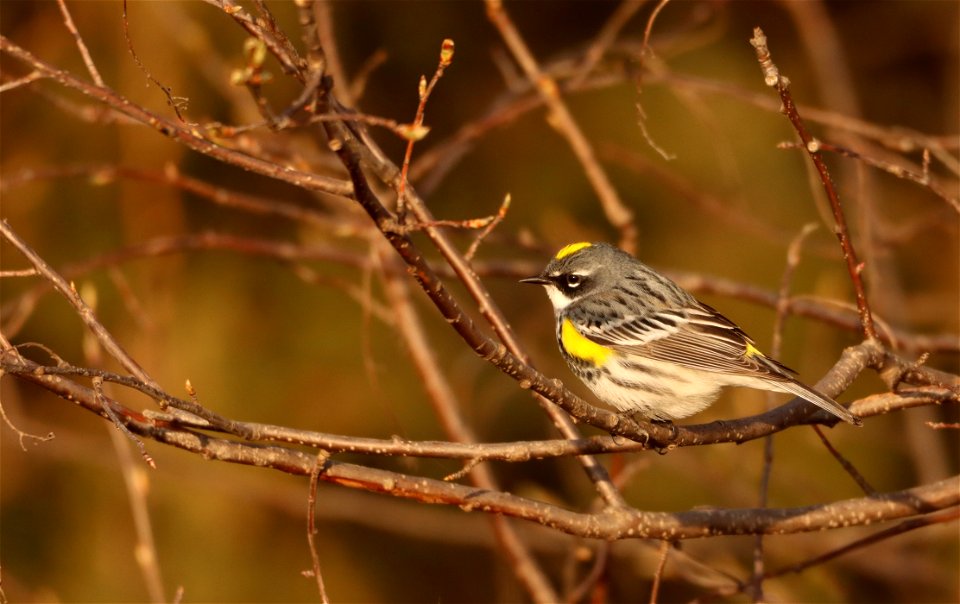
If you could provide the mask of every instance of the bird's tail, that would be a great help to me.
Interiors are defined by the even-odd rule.
[[[847,409],[832,399],[821,394],[809,387],[793,379],[785,379],[787,380],[777,382],[777,386],[783,391],[797,396],[807,401],[816,405],[824,410],[853,425],[858,426],[862,426],[862,420]]]

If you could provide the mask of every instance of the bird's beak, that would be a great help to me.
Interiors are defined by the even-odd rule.
[[[534,284],[541,285],[547,285],[551,283],[550,280],[541,276],[536,276],[532,277],[526,278],[519,280],[520,283]]]

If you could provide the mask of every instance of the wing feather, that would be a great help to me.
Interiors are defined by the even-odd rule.
[[[619,351],[676,364],[698,370],[746,375],[762,374],[768,377],[790,380],[789,369],[759,353],[748,354],[748,350],[755,349],[753,340],[734,323],[707,305],[700,304],[689,308],[663,310],[643,316],[633,315],[600,324],[593,322],[586,324],[573,318],[578,330],[591,340]]]

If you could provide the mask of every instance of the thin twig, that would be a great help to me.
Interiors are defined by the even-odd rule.
[[[260,40],[256,38],[248,38],[243,45],[243,51],[246,61],[246,67],[236,69],[231,72],[230,83],[236,86],[243,85],[253,99],[259,113],[267,125],[274,129],[279,129],[283,126],[271,106],[268,100],[262,93],[262,86],[272,78],[263,68],[267,53],[266,45]]]
[[[0,417],[7,426],[10,429],[17,434],[20,447],[23,452],[28,450],[25,444],[26,439],[31,439],[37,442],[45,442],[54,439],[56,435],[52,431],[44,436],[32,434],[24,431],[18,428],[7,415],[1,402],[0,405]]]
[[[33,71],[25,76],[7,81],[0,85],[0,93],[11,91],[19,87],[28,85],[33,82],[47,77],[42,72],[38,71]]]
[[[471,262],[483,240],[488,236],[505,217],[511,202],[511,196],[509,193],[505,196],[498,212],[484,229],[477,236],[468,249],[464,256],[467,261]]]
[[[342,180],[294,169],[222,146],[206,138],[195,128],[167,119],[140,106],[118,95],[115,91],[87,83],[66,72],[55,68],[36,57],[4,36],[0,35],[0,50],[42,72],[62,85],[76,90],[105,104],[140,123],[146,124],[160,133],[194,150],[214,159],[272,178],[284,181],[309,190],[326,192],[336,195],[349,195],[352,187]]]
[[[592,589],[594,593],[593,601],[597,601],[596,594],[599,582],[603,577],[605,572],[608,568],[608,564],[610,560],[610,551],[612,544],[608,542],[598,543],[593,550],[586,550],[593,552],[594,561],[588,573],[578,585],[567,594],[565,601],[570,604],[575,604],[581,601]]]
[[[316,582],[321,602],[325,604],[329,604],[329,599],[325,588],[315,536],[317,532],[316,521],[316,510],[317,494],[320,475],[325,471],[330,456],[328,452],[320,450],[317,454],[314,466],[310,473],[309,480],[308,508],[307,513],[307,538],[311,557],[312,567],[311,573]]]
[[[68,283],[60,274],[55,271],[9,227],[6,221],[0,219],[0,233],[18,249],[56,290],[63,295],[74,308],[80,318],[108,353],[148,388],[157,394],[155,399],[162,409],[173,399],[163,396],[163,390],[113,337],[99,321],[90,307],[82,298],[72,283]],[[197,405],[176,406],[176,408],[199,415],[212,424],[232,434],[251,436],[240,428],[238,423],[228,420]],[[112,413],[111,407],[107,404],[104,408],[105,413]],[[146,460],[150,457],[142,451]]]
[[[0,270],[0,278],[23,277],[30,277],[39,275],[39,272],[35,269],[15,269],[11,270]]]
[[[864,154],[842,146],[821,141],[819,145],[821,151],[836,153],[843,156],[860,161],[872,167],[876,168],[901,179],[913,182],[927,188],[931,192],[945,201],[956,211],[960,214],[960,199],[949,194],[932,179],[929,170],[930,152],[925,149],[923,153],[923,162],[920,174],[900,165],[874,158]],[[777,145],[781,148],[800,148],[800,144],[790,142]]]
[[[865,538],[857,540],[843,547],[835,549],[822,555],[767,573],[766,578],[772,578],[792,573],[799,573],[806,569],[826,562],[856,550],[913,530],[937,524],[952,522],[960,518],[960,508],[953,507],[915,518],[910,519]]]
[[[137,65],[144,75],[161,90],[166,97],[168,105],[173,109],[179,122],[186,123],[180,111],[181,106],[186,106],[187,100],[185,97],[175,97],[172,93],[170,88],[165,86],[156,78],[152,74],[142,62],[135,50],[129,29],[128,12],[127,0],[123,0],[122,19],[123,30],[128,50]],[[99,81],[97,84],[102,88],[103,84]]]
[[[927,426],[935,430],[943,430],[947,429],[954,430],[960,429],[960,423],[932,422],[926,422]]]
[[[105,84],[79,31],[75,25],[65,0],[57,0],[65,25],[73,37],[86,67],[94,82],[99,86],[105,86]]]
[[[325,58],[325,72],[332,77],[340,95],[340,100],[348,106],[355,107],[357,98],[355,84],[360,76],[356,76],[352,84],[349,79],[340,56],[339,46],[335,35],[333,14],[335,3],[329,0],[311,0],[310,4],[314,14],[314,25],[317,44],[321,48]],[[357,71],[369,73],[369,62]],[[378,51],[374,56],[383,55]],[[359,90],[362,94],[362,85]]]
[[[113,423],[115,427],[137,447],[145,463],[152,469],[156,469],[156,463],[147,451],[144,442],[139,438],[121,421],[112,408],[112,406],[107,400],[102,391],[103,383],[103,379],[99,376],[95,376],[92,381],[93,388],[101,408],[106,417]]]
[[[262,25],[241,7],[232,0],[203,0],[207,3],[219,8],[228,16],[232,18],[252,36],[262,41],[277,60],[285,73],[305,82],[305,62],[298,54],[295,47],[285,35],[278,37],[265,29]]]
[[[649,600],[650,604],[655,604],[658,600],[660,585],[670,549],[670,542],[667,540],[662,540],[660,544],[658,563],[653,576],[650,596]]]
[[[863,265],[858,259],[851,240],[837,191],[833,185],[829,172],[820,152],[820,144],[807,130],[800,116],[789,89],[789,80],[780,74],[779,70],[773,62],[767,44],[767,40],[762,30],[757,26],[750,42],[754,47],[767,85],[776,88],[783,106],[783,111],[790,121],[801,140],[819,175],[832,209],[836,228],[836,232],[854,289],[863,332],[868,339],[877,339],[877,334],[861,276]]]
[[[649,43],[655,21],[659,14],[666,6],[670,0],[660,0],[649,16],[644,31],[641,53],[641,58],[652,52]]]
[[[82,299],[74,286],[68,283],[55,271],[23,240],[11,229],[5,220],[0,220],[0,233],[9,241],[33,264],[37,271],[59,291],[75,309],[79,317],[96,336],[106,351],[120,363],[124,368],[143,382],[159,390],[160,388],[138,364],[109,333],[106,329],[97,319],[93,311]]]
[[[644,68],[647,60],[654,55],[649,42],[655,20],[663,8],[668,4],[669,0],[661,0],[651,13],[645,27],[643,40],[639,56],[635,84],[638,96],[642,91],[643,76],[645,72]],[[668,152],[658,144],[654,140],[647,127],[647,115],[638,99],[636,106],[638,116],[637,123],[642,135],[649,146],[665,160],[670,161],[677,157],[673,154]]]
[[[793,276],[800,262],[803,243],[817,228],[816,223],[807,223],[792,240],[788,248],[786,260],[777,296],[776,310],[771,345],[771,353],[775,358],[779,358],[782,346],[782,336],[789,307],[790,291]],[[763,589],[764,555],[763,535],[756,535],[754,542],[752,575],[750,583],[752,592],[751,596],[754,602],[761,602],[765,600]],[[766,508],[768,504],[770,480],[774,456],[773,434],[764,438],[763,464],[759,492],[759,507]],[[769,407],[773,396],[767,396]]]
[[[812,427],[824,445],[831,454],[840,464],[843,468],[854,480],[865,494],[869,496],[876,495],[878,491],[872,487],[863,475],[857,470],[855,466],[840,453],[829,441],[824,433],[819,427],[814,425]]]
[[[452,62],[455,47],[453,39],[444,39],[442,43],[437,68],[428,83],[425,77],[421,76],[418,91],[419,100],[415,116],[410,128],[399,179],[397,190],[397,219],[400,224],[405,223],[407,203],[405,195],[408,179],[408,175],[413,148],[416,142],[424,137],[428,130],[423,124],[426,105],[437,83]]]
[[[569,85],[573,87],[579,87],[584,81],[616,39],[620,32],[643,5],[645,0],[623,0],[612,13],[588,48],[583,57],[569,81]]]

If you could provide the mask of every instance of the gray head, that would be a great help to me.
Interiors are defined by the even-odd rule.
[[[544,286],[556,311],[559,311],[571,303],[584,297],[611,289],[628,276],[638,272],[653,273],[647,267],[625,252],[611,245],[604,243],[580,242],[568,245],[561,249],[539,275],[521,280],[522,283],[540,284]]]

